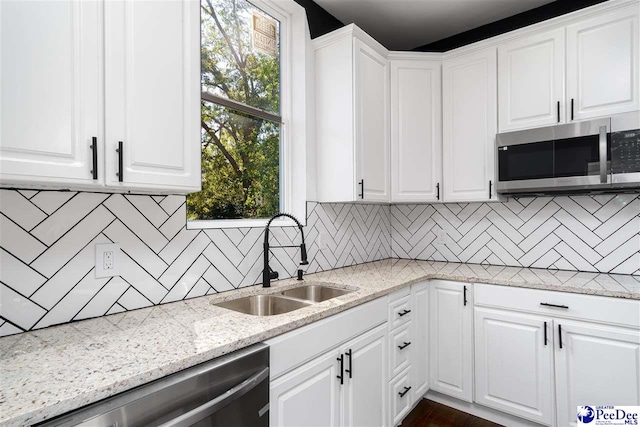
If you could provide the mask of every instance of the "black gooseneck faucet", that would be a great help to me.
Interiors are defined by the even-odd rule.
[[[283,246],[269,246],[269,228],[273,220],[279,217],[286,217],[291,219],[298,225],[301,235],[302,243],[299,245],[301,253],[301,260],[300,265],[308,265],[306,246],[305,243],[303,227],[299,221],[292,215],[285,213],[278,213],[269,219],[265,228],[264,235],[264,242],[263,246],[264,250],[263,259],[264,259],[263,276],[263,287],[270,287],[271,280],[278,279],[279,275],[277,271],[272,270],[269,265],[269,252],[271,248],[299,247],[295,245]],[[301,275],[299,269],[298,277],[300,281]]]

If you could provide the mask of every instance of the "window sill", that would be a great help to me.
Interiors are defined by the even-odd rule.
[[[261,217],[260,219],[240,219],[218,220],[195,220],[187,221],[187,229],[191,230],[204,229],[214,229],[237,228],[264,228],[269,220]],[[290,227],[297,226],[294,221],[286,218],[284,219],[277,219],[272,222],[270,227]]]

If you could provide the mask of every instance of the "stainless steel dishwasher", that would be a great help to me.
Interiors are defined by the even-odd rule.
[[[148,426],[177,427],[188,426],[262,426],[269,426],[269,347],[263,344],[257,344],[149,383],[41,424],[45,426],[127,427]]]

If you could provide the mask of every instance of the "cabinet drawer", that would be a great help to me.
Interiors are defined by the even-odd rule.
[[[409,369],[407,369],[396,379],[390,383],[390,389],[392,394],[390,398],[390,403],[391,407],[390,412],[392,419],[392,425],[394,426],[399,424],[408,413],[411,408],[413,396],[413,391],[411,387],[411,382],[409,376]]]
[[[397,329],[390,333],[390,346],[389,351],[390,355],[389,360],[389,378],[393,378],[405,369],[410,366],[413,341],[412,322],[408,322]]]
[[[640,300],[635,300],[552,291],[520,288],[494,285],[476,284],[474,293],[475,305],[504,308],[541,314],[553,317],[562,317],[588,320],[610,324],[615,324],[636,327],[640,327]]]
[[[392,330],[403,324],[407,323],[412,317],[411,308],[412,305],[410,295],[406,296],[389,303],[388,314],[388,322],[389,330]]]

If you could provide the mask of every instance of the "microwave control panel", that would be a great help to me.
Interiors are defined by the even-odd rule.
[[[640,172],[640,129],[615,132],[611,133],[611,172],[615,174],[626,173],[635,173]]]

